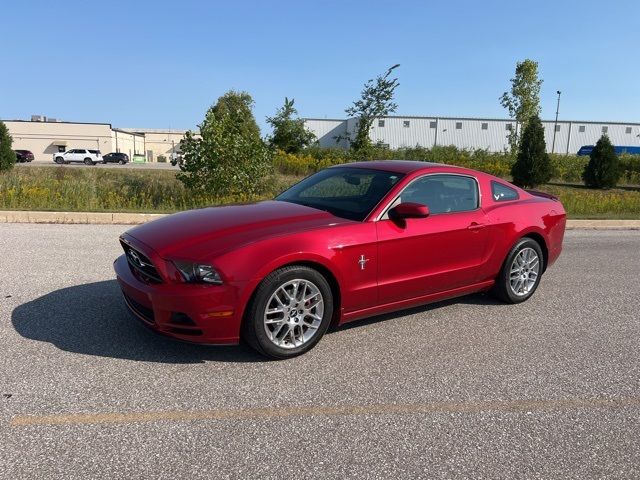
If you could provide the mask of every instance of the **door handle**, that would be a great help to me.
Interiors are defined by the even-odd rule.
[[[474,222],[473,222],[466,228],[469,230],[479,230],[486,227],[486,224],[481,224]]]

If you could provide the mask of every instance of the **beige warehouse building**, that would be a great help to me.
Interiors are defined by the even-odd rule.
[[[12,149],[16,150],[21,149],[32,151],[36,161],[44,162],[53,161],[53,154],[75,148],[98,149],[103,154],[114,152],[127,153],[132,161],[135,155],[140,159],[144,158],[148,162],[156,162],[159,156],[164,156],[167,162],[174,156],[180,155],[180,142],[184,137],[186,130],[173,130],[114,128],[108,123],[98,123],[64,122],[47,120],[43,117],[33,117],[39,119],[30,121],[18,120],[4,120],[9,132],[13,139]]]
[[[145,154],[147,162],[153,162],[157,161],[158,156],[164,156],[169,161],[172,157],[181,155],[180,142],[185,137],[186,130],[164,129],[141,129],[125,128],[121,130],[132,134],[143,135],[145,139]]]

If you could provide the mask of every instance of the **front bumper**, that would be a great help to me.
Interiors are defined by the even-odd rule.
[[[237,305],[238,287],[229,285],[209,286],[171,283],[155,284],[146,283],[132,271],[124,254],[114,261],[114,267],[126,304],[135,316],[151,329],[163,334],[188,342],[210,344],[238,344],[240,335],[240,310]]]

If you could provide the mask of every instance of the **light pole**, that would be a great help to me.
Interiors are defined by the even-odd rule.
[[[553,154],[555,150],[555,143],[557,127],[559,108],[560,101],[561,91],[558,90],[557,93],[558,96],[557,101],[557,106],[555,119],[553,135],[552,146],[552,151],[551,153]]]

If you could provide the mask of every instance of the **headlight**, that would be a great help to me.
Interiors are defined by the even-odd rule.
[[[193,283],[222,284],[222,280],[219,274],[212,266],[205,264],[201,264],[184,261],[172,261],[182,275],[186,282]]]

